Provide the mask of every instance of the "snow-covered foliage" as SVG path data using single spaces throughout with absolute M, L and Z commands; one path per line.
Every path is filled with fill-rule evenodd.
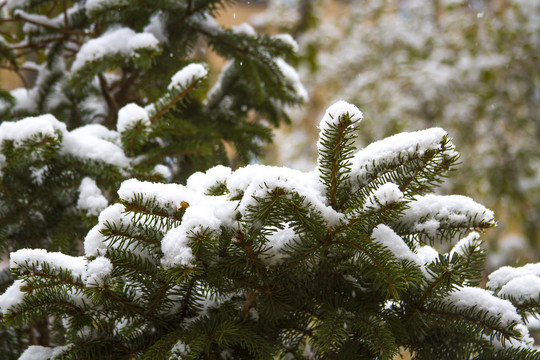
M 89 229 L 84 215 L 96 216 L 116 197 L 115 193 L 121 181 L 133 177 L 149 181 L 184 180 L 192 173 L 218 163 L 227 163 L 231 148 L 236 151 L 234 162 L 245 163 L 258 154 L 264 142 L 270 139 L 268 126 L 285 119 L 284 104 L 297 104 L 306 97 L 295 70 L 282 60 L 291 55 L 295 46 L 287 36 L 264 36 L 252 31 L 226 30 L 213 21 L 214 5 L 201 5 L 189 10 L 180 2 L 155 3 L 146 8 L 132 7 L 129 1 L 95 1 L 72 3 L 64 8 L 55 1 L 37 6 L 33 1 L 8 1 L 3 14 L 13 36 L 1 38 L 2 58 L 9 70 L 19 73 L 24 70 L 35 73 L 35 81 L 26 81 L 23 88 L 0 92 L 2 122 L 0 126 L 0 173 L 3 186 L 0 192 L 0 230 L 4 235 L 0 241 L 2 248 L 38 247 L 42 246 L 75 250 L 76 244 L 65 244 L 66 234 Z M 215 86 L 222 95 L 208 102 L 197 90 L 208 83 L 210 68 L 192 55 L 194 44 L 204 37 L 210 46 L 230 62 L 227 72 Z M 240 63 L 253 69 L 249 75 L 241 71 Z M 19 60 L 30 53 L 38 62 Z M 260 78 L 259 82 L 252 82 L 253 76 Z M 253 115 L 266 122 L 254 121 Z M 213 30 L 207 33 L 210 22 Z
M 147 33 L 136 33 L 129 28 L 118 28 L 106 32 L 99 37 L 91 40 L 83 44 L 79 50 L 71 67 L 71 72 L 77 72 L 84 66 L 90 63 L 102 61 L 107 57 L 121 56 L 126 57 L 137 57 L 137 51 L 144 49 L 151 51 L 157 51 L 159 48 L 159 41 L 155 38 L 153 34 Z
M 288 120 L 287 108 L 306 100 L 306 93 L 295 70 L 288 63 L 294 56 L 296 45 L 288 36 L 264 36 L 246 24 L 230 30 L 213 20 L 233 0 L 191 1 L 82 0 L 78 1 L 32 0 L 0 0 L 0 65 L 4 74 L 19 76 L 18 89 L 0 89 L 0 260 L 7 261 L 7 252 L 23 248 L 46 248 L 48 260 L 59 251 L 73 255 L 82 254 L 85 235 L 87 254 L 97 253 L 96 258 L 85 266 L 85 273 L 75 275 L 89 287 L 100 288 L 116 275 L 112 263 L 99 255 L 108 244 L 98 242 L 104 214 L 122 216 L 116 203 L 119 184 L 130 178 L 151 182 L 184 181 L 193 173 L 219 164 L 240 166 L 260 156 L 264 145 L 272 140 L 270 128 Z M 7 360 L 56 356 L 57 352 L 38 346 L 48 346 L 64 336 L 57 328 L 74 327 L 74 323 L 58 324 L 60 317 L 49 317 L 42 321 L 31 322 L 21 327 L 0 325 L 0 358 Z M 197 222 L 209 214 L 220 215 L 209 206 L 200 204 L 188 210 L 183 223 L 187 230 L 198 231 Z M 205 50 L 212 50 L 230 64 L 221 74 L 218 66 L 206 65 Z M 78 287 L 67 292 L 65 299 L 81 304 L 88 301 Z M 5 266 L 0 272 L 0 292 L 14 282 Z M 175 242 L 189 240 L 171 233 L 166 244 L 172 248 L 180 247 Z M 187 252 L 184 257 L 168 258 L 163 263 L 194 262 Z M 88 334 L 100 321 L 80 327 L 75 333 Z M 120 318 L 116 321 L 130 331 L 130 324 Z M 66 274 L 53 267 L 45 269 L 61 276 Z M 142 249 L 132 248 L 133 254 L 144 255 Z M 210 85 L 214 90 L 210 94 L 204 89 Z M 26 345 L 36 345 L 23 354 Z M 21 272 L 37 269 L 20 268 Z M 98 226 L 89 233 L 98 219 Z
M 489 291 L 478 287 L 485 256 L 478 231 L 495 225 L 494 213 L 465 196 L 430 194 L 430 189 L 455 165 L 458 155 L 446 133 L 438 128 L 395 136 L 399 141 L 383 140 L 358 152 L 353 141 L 360 124 L 361 114 L 355 106 L 342 102 L 330 108 L 320 124 L 319 159 L 316 169 L 305 172 L 280 167 L 250 165 L 234 170 L 221 165 L 192 175 L 185 186 L 129 179 L 123 182 L 118 192 L 119 201 L 100 212 L 98 224 L 85 236 L 85 257 L 76 257 L 40 250 L 25 249 L 12 253 L 10 265 L 17 281 L 0 296 L 0 309 L 5 321 L 20 322 L 53 314 L 63 319 L 67 341 L 50 348 L 29 348 L 25 354 L 51 354 L 54 350 L 66 359 L 97 358 L 113 354 L 119 359 L 136 355 L 148 358 L 212 358 L 267 359 L 289 354 L 302 358 L 303 354 L 332 359 L 345 351 L 349 358 L 391 359 L 402 347 L 413 351 L 418 359 L 469 359 L 486 358 L 540 359 L 525 325 L 527 316 L 538 316 L 540 277 L 539 265 L 529 265 L 521 269 L 502 269 L 490 275 Z M 425 242 L 456 242 L 449 253 L 440 253 Z M 357 160 L 370 165 L 368 177 L 365 166 L 356 166 Z
M 540 53 L 540 3 L 536 1 L 485 1 L 371 0 L 359 2 L 333 1 L 269 0 L 269 9 L 253 18 L 253 25 L 293 32 L 299 44 L 299 51 L 304 60 L 300 73 L 311 99 L 310 106 L 292 113 L 295 128 L 280 139 L 276 156 L 280 165 L 307 167 L 306 157 L 313 164 L 317 155 L 310 145 L 317 135 L 313 129 L 310 136 L 298 137 L 297 129 L 309 130 L 313 123 L 329 104 L 340 98 L 356 103 L 363 109 L 366 125 L 360 136 L 365 145 L 399 131 L 412 131 L 433 126 L 442 126 L 454 137 L 463 157 L 459 172 L 446 185 L 447 191 L 466 192 L 492 207 L 509 213 L 501 219 L 504 228 L 519 227 L 509 230 L 523 233 L 536 250 L 529 253 L 521 252 L 523 258 L 538 256 L 538 222 L 540 218 L 540 157 L 538 135 L 540 128 L 540 73 L 537 66 Z

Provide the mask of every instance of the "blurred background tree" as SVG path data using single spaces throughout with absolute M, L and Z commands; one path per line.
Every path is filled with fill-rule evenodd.
M 540 150 L 540 2 L 524 0 L 486 1 L 465 0 L 311 1 L 271 0 L 267 11 L 254 17 L 252 21 L 257 27 L 269 31 L 284 30 L 294 33 L 300 45 L 301 61 L 301 77 L 311 93 L 309 105 L 292 115 L 295 123 L 290 131 L 282 132 L 274 153 L 274 161 L 280 164 L 306 168 L 315 160 L 315 149 L 309 145 L 316 134 L 308 131 L 327 105 L 340 98 L 357 104 L 365 113 L 366 123 L 361 135 L 363 145 L 400 130 L 414 130 L 432 126 L 444 127 L 455 140 L 456 146 L 462 150 L 462 164 L 444 191 L 461 193 L 473 196 L 497 211 L 499 227 L 491 232 L 493 248 L 501 250 L 489 259 L 494 267 L 517 259 L 524 262 L 539 258 L 540 254 Z

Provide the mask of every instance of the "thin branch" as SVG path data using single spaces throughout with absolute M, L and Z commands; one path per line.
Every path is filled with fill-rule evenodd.
M 95 36 L 96 34 L 92 32 L 82 32 L 49 24 L 40 22 L 29 18 L 25 16 L 19 12 L 15 13 L 12 18 L 3 19 L 6 21 L 22 21 L 54 31 L 69 35 L 84 36 Z
M 348 245 L 354 247 L 366 255 L 372 262 L 384 275 L 385 282 L 388 284 L 390 290 L 392 294 L 396 293 L 396 289 L 391 280 L 386 270 L 382 265 L 373 255 L 373 254 L 358 244 L 350 241 L 340 241 L 338 242 L 334 242 L 346 245 Z
M 108 118 L 109 122 L 116 124 L 117 115 L 119 107 L 114 98 L 109 91 L 107 83 L 102 73 L 97 74 L 102 94 L 109 108 L 109 114 Z M 113 124 L 109 124 L 109 128 L 113 128 Z
M 198 79 L 183 91 L 176 96 L 165 106 L 157 113 L 150 119 L 150 123 L 152 124 L 160 118 L 166 112 L 177 102 L 186 95 L 193 90 L 200 81 L 202 79 Z

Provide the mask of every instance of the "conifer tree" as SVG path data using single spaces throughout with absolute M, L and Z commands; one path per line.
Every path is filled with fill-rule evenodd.
M 0 92 L 0 248 L 6 260 L 7 252 L 22 248 L 41 248 L 79 256 L 83 237 L 96 222 L 98 213 L 117 199 L 116 191 L 123 180 L 131 178 L 155 182 L 183 181 L 194 172 L 219 164 L 234 165 L 246 163 L 260 154 L 262 145 L 271 139 L 270 127 L 288 119 L 284 109 L 286 105 L 297 104 L 306 96 L 295 72 L 283 59 L 292 57 L 295 44 L 287 35 L 261 36 L 246 24 L 225 30 L 213 18 L 229 2 L 217 0 L 117 1 L 62 1 L 10 0 L 1 2 L 0 55 L 2 66 L 20 74 L 24 72 L 34 75 L 21 77 L 26 83 L 24 88 Z M 0 328 L 0 346 L 6 358 L 26 343 L 48 345 L 52 325 L 38 322 L 22 329 Z M 210 48 L 228 61 L 221 73 L 213 74 L 196 54 Z M 12 281 L 6 268 L 0 277 L 2 292 Z
M 1 319 L 10 324 L 21 324 L 50 317 L 58 327 L 49 347 L 29 346 L 21 359 L 370 359 L 391 359 L 403 348 L 411 351 L 414 359 L 540 359 L 526 328 L 527 319 L 540 315 L 540 265 L 533 264 L 520 268 L 502 268 L 489 275 L 488 290 L 479 287 L 485 255 L 478 231 L 495 225 L 494 213 L 466 196 L 432 194 L 453 168 L 459 156 L 446 132 L 439 128 L 399 134 L 373 143 L 357 152 L 354 141 L 363 114 L 353 105 L 340 101 L 329 108 L 320 124 L 318 166 L 310 172 L 252 164 L 234 171 L 222 165 L 191 175 L 185 185 L 153 183 L 136 179 L 125 180 L 118 191 L 119 201 L 100 212 L 98 224 L 89 231 L 84 242 L 85 255 L 79 257 L 38 249 L 21 249 L 11 254 L 10 265 L 16 281 L 0 298 Z M 434 248 L 444 242 L 453 245 L 449 252 L 439 252 Z
M 540 76 L 537 63 L 540 55 L 540 2 L 516 0 L 494 1 L 459 0 L 401 0 L 349 2 L 338 0 L 317 0 L 311 12 L 306 12 L 304 0 L 269 0 L 269 10 L 255 18 L 253 24 L 295 32 L 297 22 L 317 24 L 297 36 L 302 64 L 300 71 L 311 96 L 309 105 L 294 113 L 291 137 L 297 139 L 300 127 L 304 133 L 314 128 L 313 123 L 329 104 L 338 99 L 356 103 L 365 111 L 366 123 L 372 123 L 360 135 L 364 144 L 400 131 L 412 131 L 436 125 L 452 133 L 463 155 L 461 171 L 446 184 L 446 188 L 458 193 L 466 191 L 478 200 L 500 212 L 500 226 L 489 234 L 494 238 L 497 234 L 519 233 L 525 249 L 518 254 L 521 259 L 540 260 L 540 234 L 538 224 L 540 217 L 540 154 L 539 150 Z M 282 145 L 276 153 L 280 164 L 297 167 L 307 162 L 314 163 L 317 154 L 309 147 L 317 133 L 313 131 L 302 141 L 290 142 L 287 137 L 276 143 Z M 500 253 L 501 261 L 512 263 L 517 258 Z

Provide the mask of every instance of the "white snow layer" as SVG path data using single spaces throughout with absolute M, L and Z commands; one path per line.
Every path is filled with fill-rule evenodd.
M 498 293 L 499 296 L 505 298 L 512 297 L 517 299 L 520 303 L 531 302 L 538 302 L 540 298 L 540 277 L 535 275 L 529 274 L 527 275 L 521 276 L 513 279 L 509 281 L 502 287 Z
M 275 228 L 269 229 L 273 232 L 267 236 L 267 241 L 266 245 L 270 248 L 264 253 L 269 256 L 265 259 L 268 264 L 272 265 L 276 265 L 282 263 L 281 251 L 285 246 L 293 241 L 296 236 L 295 230 L 288 225 L 290 224 L 285 224 L 285 227 L 283 229 Z
M 136 33 L 132 30 L 126 27 L 113 29 L 108 31 L 98 38 L 92 39 L 85 43 L 80 49 L 71 67 L 71 72 L 76 72 L 88 63 L 100 60 L 107 56 L 116 54 L 129 57 L 136 56 L 136 51 L 142 49 L 156 50 L 159 46 L 159 42 L 153 34 L 149 33 Z
M 185 356 L 189 354 L 190 349 L 189 345 L 186 344 L 180 340 L 171 348 L 171 353 L 175 355 Z
M 0 143 L 5 140 L 9 141 L 13 141 L 15 145 L 20 145 L 21 143 L 39 135 L 55 138 L 59 140 L 59 134 L 62 136 L 68 132 L 65 124 L 59 121 L 52 115 L 47 114 L 36 117 L 30 117 L 14 122 L 2 122 L 0 125 Z
M 165 184 L 145 182 L 131 179 L 123 182 L 118 192 L 120 198 L 127 200 L 131 199 L 137 194 L 144 194 L 145 198 L 153 198 L 161 206 L 168 209 L 171 214 L 184 203 L 187 208 L 179 226 L 168 231 L 162 241 L 162 249 L 164 256 L 161 263 L 166 267 L 192 265 L 194 260 L 190 246 L 192 237 L 199 232 L 203 231 L 216 232 L 223 226 L 231 227 L 235 226 L 235 217 L 237 202 L 228 200 L 223 196 L 208 196 L 195 192 L 184 186 L 176 184 Z
M 14 111 L 27 110 L 25 111 L 36 112 L 37 110 L 36 97 L 36 93 L 35 88 L 30 89 L 22 88 L 17 88 L 10 91 L 11 96 L 15 99 L 15 104 L 12 110 Z M 2 110 L 4 110 L 6 105 L 3 102 L 2 106 Z
M 12 307 L 22 302 L 24 297 L 25 293 L 21 291 L 21 287 L 27 284 L 22 280 L 15 280 L 11 286 L 6 289 L 4 293 L 0 295 L 0 312 L 4 315 L 6 315 Z
M 160 43 L 164 43 L 168 41 L 165 25 L 162 20 L 163 15 L 160 11 L 151 17 L 148 26 L 144 27 L 143 32 L 153 34 L 157 38 Z
M 265 197 L 278 187 L 289 193 L 296 192 L 301 196 L 305 197 L 305 201 L 311 203 L 311 208 L 318 212 L 325 219 L 329 226 L 334 226 L 344 219 L 344 215 L 336 211 L 331 207 L 326 205 L 326 198 L 324 195 L 324 189 L 320 183 L 317 172 L 303 173 L 299 171 L 283 167 L 278 167 L 259 165 L 249 165 L 235 171 L 229 178 L 227 185 L 228 189 L 233 197 L 244 194 L 238 208 L 241 214 L 245 215 L 251 206 L 256 206 L 257 202 L 255 198 Z
M 105 238 L 100 232 L 106 228 L 107 223 L 111 224 L 115 224 L 118 226 L 128 224 L 131 219 L 123 214 L 125 207 L 121 204 L 117 203 L 108 207 L 101 212 L 98 218 L 98 223 L 89 231 L 84 240 L 84 250 L 86 256 L 96 256 L 104 255 L 107 248 L 107 242 Z
M 86 11 L 89 12 L 95 11 L 105 4 L 113 2 L 110 0 L 86 0 L 85 5 Z
M 41 345 L 31 345 L 21 354 L 18 360 L 49 360 L 54 359 L 58 356 L 62 354 L 63 352 L 71 347 L 71 345 L 62 346 L 58 346 L 53 348 L 40 346 Z
M 193 63 L 186 66 L 180 70 L 172 76 L 170 84 L 168 85 L 168 89 L 171 90 L 176 88 L 184 90 L 190 85 L 195 82 L 205 77 L 208 73 L 208 71 L 204 65 L 196 63 Z
M 143 108 L 134 103 L 130 103 L 121 108 L 118 112 L 117 130 L 120 133 L 133 128 L 138 125 L 144 128 L 148 128 L 151 124 L 148 112 Z
M 67 255 L 57 252 L 48 252 L 43 249 L 21 249 L 10 254 L 10 268 L 14 269 L 20 267 L 32 264 L 36 267 L 37 271 L 41 271 L 46 264 L 52 271 L 69 270 L 74 281 L 80 280 L 80 276 L 82 276 L 85 269 L 86 260 L 82 257 L 76 257 Z M 15 280 L 13 284 L 0 296 L 0 311 L 5 315 L 10 309 L 18 304 L 24 299 L 25 293 L 21 291 L 20 287 L 26 285 L 23 280 Z M 68 291 L 71 300 L 78 304 L 82 304 L 85 299 L 84 294 L 80 293 L 75 293 Z
M 481 243 L 480 238 L 480 234 L 474 231 L 469 234 L 469 235 L 462 239 L 458 242 L 456 244 L 449 253 L 449 254 L 451 258 L 453 254 L 457 254 L 465 257 L 467 249 L 473 247 L 477 246 Z
M 160 164 L 158 164 L 153 169 L 155 173 L 161 176 L 166 179 L 168 179 L 170 178 L 172 174 L 170 169 L 168 166 Z
M 133 179 L 123 182 L 118 192 L 121 199 L 129 200 L 138 194 L 143 194 L 145 198 L 153 199 L 172 214 L 181 206 L 186 208 L 181 224 L 167 232 L 162 241 L 163 258 L 162 263 L 165 267 L 193 265 L 195 260 L 190 247 L 194 236 L 201 232 L 218 233 L 221 226 L 232 227 L 236 226 L 235 220 L 237 211 L 244 216 L 248 213 L 251 206 L 256 205 L 255 197 L 263 197 L 278 187 L 289 193 L 296 192 L 311 204 L 310 208 L 320 214 L 331 226 L 340 222 L 345 217 L 325 204 L 325 199 L 316 172 L 305 173 L 285 168 L 257 165 L 249 165 L 232 173 L 229 168 L 218 166 L 209 170 L 205 174 L 197 173 L 188 179 L 188 187 L 176 184 L 163 184 L 144 182 Z M 89 255 L 100 253 L 97 249 L 103 249 L 104 243 L 99 231 L 100 224 L 88 234 L 85 244 Z M 204 195 L 208 188 L 221 183 L 226 185 L 232 197 L 243 195 L 240 201 L 230 201 L 227 196 L 208 196 Z M 109 223 L 119 220 L 121 210 L 110 207 L 99 216 L 101 225 L 109 215 L 103 213 L 111 211 Z
M 382 164 L 392 163 L 397 162 L 399 158 L 406 159 L 423 155 L 426 151 L 431 150 L 440 149 L 442 140 L 447 134 L 442 128 L 432 128 L 430 129 L 407 133 L 407 132 L 402 133 L 391 136 L 379 141 L 374 142 L 358 152 L 353 158 L 351 170 L 353 175 L 358 176 L 360 183 L 366 183 L 369 179 L 375 169 Z M 455 150 L 447 150 L 444 155 L 450 157 L 455 155 Z
M 73 279 L 76 279 L 82 275 L 84 271 L 86 262 L 83 256 L 77 257 L 68 255 L 58 252 L 49 252 L 44 249 L 20 249 L 10 254 L 10 268 L 14 269 L 20 266 L 24 266 L 26 263 L 41 264 L 47 264 L 52 269 L 57 271 L 62 270 L 70 270 Z
M 289 34 L 284 33 L 282 34 L 278 34 L 271 37 L 279 40 L 287 44 L 292 48 L 295 53 L 298 51 L 299 46 L 295 39 Z
M 455 306 L 461 310 L 466 310 L 474 307 L 478 310 L 485 311 L 491 316 L 497 317 L 505 327 L 514 323 L 521 324 L 521 317 L 517 314 L 517 310 L 511 302 L 507 300 L 496 298 L 490 291 L 479 288 L 469 287 L 464 287 L 454 291 L 447 296 L 445 300 L 446 302 Z
M 323 117 L 320 122 L 319 127 L 320 130 L 319 137 L 320 140 L 323 136 L 323 132 L 329 129 L 331 125 L 336 126 L 340 124 L 340 117 L 348 115 L 351 121 L 355 122 L 363 120 L 363 114 L 356 106 L 345 101 L 341 100 L 328 107 Z
M 82 159 L 100 161 L 121 167 L 125 167 L 129 166 L 129 160 L 124 153 L 121 147 L 117 144 L 102 137 L 113 132 L 101 125 L 95 124 L 91 124 L 76 129 L 65 134 L 62 152 L 70 154 Z
M 222 184 L 227 184 L 228 179 L 232 173 L 231 168 L 222 165 L 218 165 L 212 168 L 211 168 L 204 173 L 200 172 L 197 172 L 191 175 L 187 180 L 187 188 L 196 192 L 203 194 L 207 192 L 210 187 Z
M 372 210 L 378 210 L 382 206 L 386 206 L 393 203 L 399 202 L 403 200 L 403 194 L 397 185 L 393 183 L 389 182 L 382 185 L 367 199 L 365 205 L 364 203 L 364 208 Z
M 431 263 L 438 259 L 439 255 L 438 251 L 432 247 L 427 245 L 415 249 L 418 257 L 424 265 L 427 264 Z
M 308 93 L 301 82 L 298 74 L 295 69 L 288 64 L 281 58 L 276 58 L 276 64 L 283 75 L 292 87 L 296 95 L 300 100 L 304 101 L 308 101 L 309 98 Z
M 379 243 L 386 248 L 392 252 L 397 259 L 402 260 L 408 260 L 417 264 L 418 265 L 422 265 L 422 262 L 418 256 L 410 250 L 410 249 L 400 236 L 395 233 L 391 228 L 383 224 L 379 224 L 373 231 L 371 236 L 374 241 Z
M 61 152 L 65 154 L 70 154 L 82 159 L 87 159 L 101 161 L 110 164 L 125 167 L 129 165 L 129 161 L 120 146 L 116 143 L 119 137 L 117 133 L 109 130 L 102 125 L 94 124 L 84 126 L 68 132 L 64 123 L 60 122 L 53 115 L 47 114 L 36 117 L 30 117 L 14 122 L 3 122 L 0 126 L 0 141 L 5 140 L 13 141 L 17 145 L 38 135 L 51 137 L 59 141 L 63 139 Z
M 482 205 L 465 196 L 457 195 L 442 196 L 429 194 L 424 196 L 415 196 L 413 201 L 408 204 L 409 208 L 404 211 L 399 221 L 407 230 L 417 232 L 423 232 L 431 236 L 435 236 L 439 228 L 448 226 L 465 227 L 473 227 L 480 222 L 495 223 L 493 212 Z
M 42 15 L 33 13 L 28 13 L 20 9 L 18 9 L 13 11 L 13 15 L 20 18 L 24 20 L 28 20 L 28 22 L 23 25 L 23 30 L 25 33 L 33 31 L 40 28 L 38 27 L 41 26 L 36 24 L 42 24 L 45 26 L 52 28 L 59 28 L 58 18 L 51 18 L 46 15 Z M 62 16 L 63 19 L 63 13 Z
M 87 264 L 86 268 L 84 271 L 83 278 L 87 286 L 94 287 L 103 286 L 105 277 L 108 276 L 113 269 L 113 266 L 111 262 L 107 257 L 100 256 L 95 259 Z
M 528 264 L 522 267 L 516 267 L 505 266 L 498 269 L 491 273 L 488 277 L 489 282 L 485 285 L 492 290 L 496 290 L 500 289 L 512 280 L 530 275 L 536 276 L 540 276 L 540 263 L 535 263 L 533 264 Z
M 46 347 L 38 345 L 31 345 L 20 355 L 19 360 L 48 360 L 53 358 L 53 354 L 54 348 Z
M 77 205 L 79 209 L 85 210 L 91 215 L 98 215 L 103 209 L 107 207 L 108 203 L 107 199 L 103 195 L 101 191 L 98 187 L 95 181 L 91 178 L 85 177 L 82 181 L 79 190 L 79 197 Z
M 241 34 L 250 36 L 254 37 L 257 35 L 255 30 L 254 30 L 252 26 L 247 23 L 242 23 L 239 25 L 231 27 L 231 31 L 236 34 Z

